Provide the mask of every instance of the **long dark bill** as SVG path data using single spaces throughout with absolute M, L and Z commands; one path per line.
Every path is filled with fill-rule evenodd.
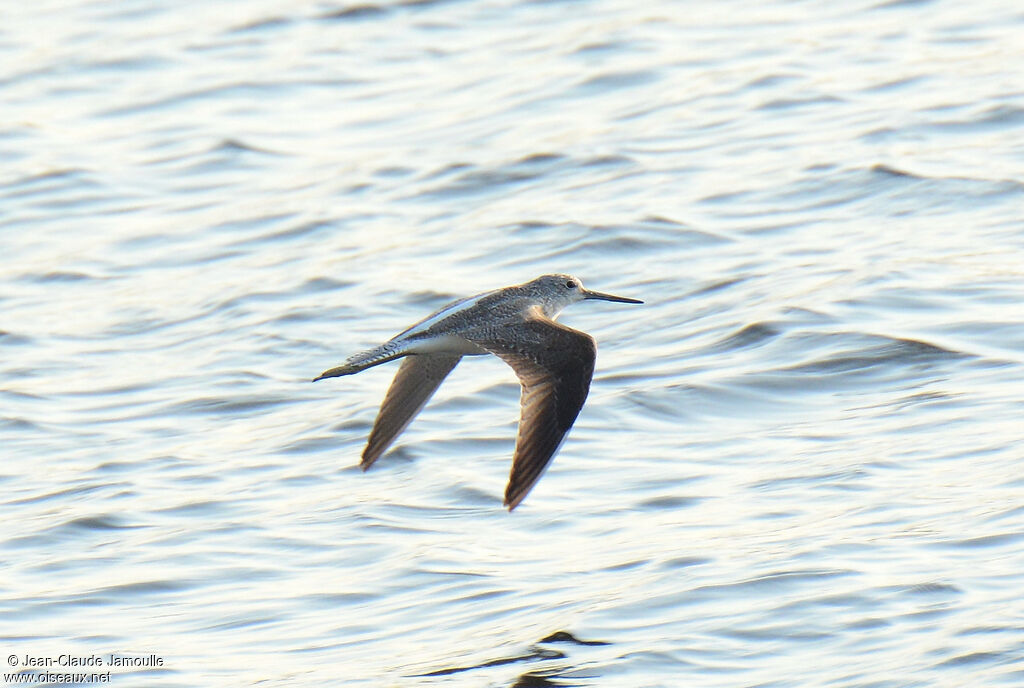
M 644 302 L 640 300 L 631 298 L 618 296 L 584 289 L 583 292 L 585 299 L 603 300 L 607 301 L 616 302 L 638 304 L 643 304 Z

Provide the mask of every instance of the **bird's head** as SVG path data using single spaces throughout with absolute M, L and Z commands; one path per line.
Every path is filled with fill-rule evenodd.
M 601 300 L 625 303 L 639 304 L 644 302 L 635 299 L 607 294 L 586 289 L 578 278 L 564 274 L 549 274 L 537 278 L 523 285 L 532 298 L 536 299 L 546 316 L 553 319 L 567 306 L 583 300 Z

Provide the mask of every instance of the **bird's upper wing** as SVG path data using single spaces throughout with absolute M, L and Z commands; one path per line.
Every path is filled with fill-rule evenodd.
M 499 357 L 512 367 L 521 381 L 521 416 L 512 467 L 504 503 L 512 510 L 521 502 L 541 476 L 570 429 L 586 399 L 593 373 L 596 351 L 594 340 L 587 334 L 572 329 L 536 314 L 523 321 L 500 325 L 461 335 Z
M 383 453 L 423 407 L 445 378 L 461 359 L 461 354 L 419 354 L 407 356 L 398 371 L 384 399 L 362 456 L 361 466 L 365 471 Z

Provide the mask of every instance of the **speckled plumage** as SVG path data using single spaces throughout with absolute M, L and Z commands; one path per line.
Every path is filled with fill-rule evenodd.
M 596 344 L 590 336 L 554 321 L 565 306 L 588 298 L 637 304 L 642 301 L 586 290 L 577 278 L 564 274 L 543 275 L 527 283 L 488 292 L 455 301 L 403 331 L 381 346 L 353 355 L 344 364 L 324 372 L 315 380 L 352 374 L 397 358 L 405 358 L 383 402 L 360 462 L 364 471 L 380 457 L 431 397 L 443 380 L 465 355 L 495 354 L 511 366 L 522 384 L 520 425 L 504 504 L 514 510 L 540 478 L 572 426 L 588 394 L 596 355 Z

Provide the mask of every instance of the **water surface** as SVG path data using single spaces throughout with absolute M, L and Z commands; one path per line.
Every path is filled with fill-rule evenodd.
M 163 665 L 111 669 L 112 684 L 164 686 L 998 686 L 1024 683 L 1023 275 L 1024 107 L 1020 86 L 1022 13 L 1012 2 L 630 2 L 603 0 L 444 2 L 77 2 L 35 2 L 8 13 L 0 30 L 0 251 L 0 487 L 0 648 L 23 656 L 157 654 Z M 553 271 L 577 273 L 591 288 L 646 299 L 643 308 L 587 302 L 560 319 L 595 335 L 600 349 L 590 399 L 550 471 L 513 515 L 500 508 L 518 417 L 518 383 L 498 359 L 466 359 L 392 451 L 365 475 L 355 466 L 394 365 L 312 385 L 308 380 L 356 351 L 379 343 L 449 300 Z

